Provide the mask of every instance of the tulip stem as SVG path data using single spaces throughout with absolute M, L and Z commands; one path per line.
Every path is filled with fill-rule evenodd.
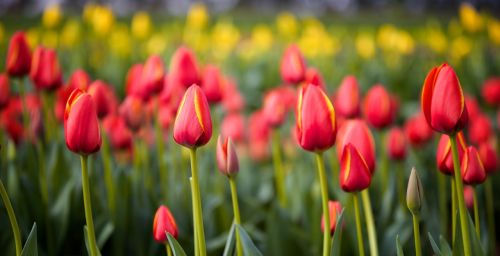
M 361 226 L 361 220 L 360 213 L 358 196 L 358 192 L 354 192 L 356 193 L 353 193 L 353 202 L 355 211 L 356 227 L 357 238 L 358 242 L 359 254 L 360 256 L 364 256 L 365 255 L 363 242 L 363 238 Z M 325 220 L 327 219 L 325 216 Z M 327 228 L 324 229 L 327 230 Z
M 278 199 L 280 203 L 285 208 L 287 204 L 287 199 L 285 191 L 285 185 L 284 181 L 285 181 L 283 165 L 280 149 L 280 136 L 278 130 L 274 130 L 272 133 L 272 146 L 273 162 L 275 171 L 275 175 L 276 187 Z
M 104 170 L 104 178 L 107 191 L 108 206 L 110 211 L 111 215 L 114 219 L 115 209 L 115 192 L 113 180 L 112 168 L 111 159 L 109 153 L 109 146 L 108 141 L 106 137 L 102 137 L 102 147 L 101 152 Z
M 98 256 L 98 250 L 96 241 L 93 221 L 92 212 L 90 192 L 88 174 L 88 169 L 87 164 L 88 156 L 84 155 L 81 155 L 82 180 L 82 185 L 84 201 L 85 215 L 87 227 L 87 232 L 90 251 L 90 256 Z
M 456 223 L 457 206 L 456 197 L 455 178 L 453 175 L 451 178 L 451 190 L 452 208 L 451 216 L 452 218 L 452 245 L 454 245 L 455 241 Z
M 229 180 L 231 192 L 232 200 L 234 215 L 234 223 L 240 225 L 241 221 L 237 193 L 235 177 L 233 176 L 229 176 Z M 236 243 L 237 249 L 237 255 L 239 256 L 243 256 L 243 250 L 239 233 L 237 230 L 236 234 L 236 238 L 237 244 Z
M 165 244 L 167 255 L 168 256 L 172 256 L 172 251 L 169 245 L 169 244 L 168 240 Z
M 0 182 L 0 194 L 2 198 L 4 204 L 10 221 L 14 237 L 16 252 L 16 256 L 20 256 L 22 251 L 22 247 L 21 236 L 18 224 L 12 205 L 5 188 L 3 183 L 1 179 Z
M 388 146 L 386 140 L 387 142 L 388 133 L 385 129 L 381 132 L 382 142 L 380 143 L 381 147 L 380 151 L 381 153 L 380 158 L 381 156 L 381 166 L 380 166 L 382 174 L 382 192 L 386 192 L 385 191 L 388 187 L 387 183 L 389 179 L 389 172 L 388 168 L 389 164 L 388 154 L 386 150 Z
M 197 208 L 195 200 L 193 198 L 192 202 L 193 214 L 193 226 L 194 230 L 193 234 L 194 240 L 194 250 L 195 256 L 199 256 L 200 254 L 199 242 L 198 237 L 198 232 L 196 222 L 197 224 L 197 219 L 195 214 L 194 213 L 195 209 Z M 191 177 L 190 176 L 189 181 L 191 190 L 191 194 L 194 195 L 195 191 L 194 190 L 193 181 Z
M 377 239 L 374 221 L 370 198 L 369 196 L 368 189 L 364 189 L 366 190 L 361 191 L 362 200 L 364 213 L 365 215 L 365 221 L 367 226 L 368 236 L 370 251 L 370 255 L 373 256 L 378 256 L 378 248 Z
M 324 165 L 323 152 L 316 152 L 316 159 L 321 190 L 322 198 L 322 204 L 324 220 L 323 243 L 323 256 L 330 256 L 330 234 L 331 236 L 330 227 L 330 223 L 328 201 L 329 197 L 328 194 L 328 190 L 326 177 L 326 173 Z
M 467 214 L 465 206 L 463 184 L 461 173 L 456 140 L 456 135 L 450 135 L 450 139 L 453 158 L 455 179 L 456 188 L 456 192 L 458 203 L 461 226 L 464 251 L 464 255 L 471 255 L 470 238 L 468 226 Z
M 475 228 L 478 238 L 480 238 L 480 223 L 478 207 L 477 193 L 475 187 L 473 190 L 473 199 L 474 217 Z
M 418 214 L 412 214 L 413 216 L 414 237 L 415 245 L 415 254 L 416 256 L 420 256 L 422 255 L 421 248 L 420 234 L 419 225 L 419 218 Z
M 206 254 L 205 236 L 204 233 L 203 218 L 200 193 L 197 166 L 196 152 L 196 148 L 190 148 L 191 171 L 192 175 L 192 180 L 191 184 L 192 188 L 192 194 L 193 206 L 197 206 L 193 210 L 195 218 L 195 232 L 198 240 L 199 250 L 200 256 L 205 256 Z
M 496 248 L 495 249 L 496 244 L 495 223 L 494 210 L 493 195 L 491 181 L 491 177 L 486 180 L 485 184 L 486 204 L 487 215 L 488 225 L 488 231 L 489 235 L 488 236 L 491 253 L 494 253 Z

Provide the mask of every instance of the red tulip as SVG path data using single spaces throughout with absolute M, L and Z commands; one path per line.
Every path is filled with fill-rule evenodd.
M 480 144 L 479 149 L 479 155 L 484 168 L 487 174 L 492 174 L 497 171 L 498 165 L 498 156 L 491 144 L 490 144 L 486 142 Z
M 305 76 L 306 69 L 306 65 L 302 54 L 299 49 L 296 45 L 290 45 L 285 51 L 283 56 L 281 60 L 280 70 L 282 79 L 285 83 L 290 84 L 298 84 L 304 80 Z
M 443 134 L 440 139 L 437 150 L 436 155 L 436 161 L 438 165 L 438 169 L 443 173 L 449 175 L 454 175 L 454 168 L 452 155 L 450 139 L 448 135 Z M 456 137 L 459 159 L 462 159 L 462 157 L 467 148 L 463 134 L 459 132 Z
M 63 123 L 66 103 L 71 93 L 77 88 L 86 91 L 91 81 L 89 76 L 84 70 L 78 69 L 73 72 L 68 81 L 66 86 L 59 88 L 56 93 L 56 100 L 54 108 L 54 112 L 57 120 Z
M 10 85 L 8 76 L 5 74 L 0 74 L 0 110 L 7 106 L 10 96 Z
M 474 202 L 473 192 L 474 194 L 474 187 L 467 185 L 464 186 L 464 192 L 463 190 L 464 195 L 464 199 L 466 207 L 470 210 L 474 209 L 473 208 Z
M 117 101 L 112 88 L 104 82 L 100 80 L 95 80 L 89 87 L 88 92 L 92 97 L 95 103 L 98 116 L 101 119 L 105 117 L 109 113 L 113 112 L 115 105 Z
M 371 174 L 367 164 L 363 157 L 353 144 L 349 143 L 344 147 L 340 164 L 340 184 L 342 189 L 347 192 L 356 192 L 361 191 L 369 187 L 371 180 Z
M 101 143 L 101 137 L 96 110 L 94 102 L 91 96 L 79 89 L 75 89 L 68 99 L 64 119 L 64 125 L 66 144 L 69 149 L 77 154 L 86 155 L 96 152 L 100 149 Z
M 224 93 L 224 82 L 219 70 L 215 65 L 207 65 L 203 71 L 203 75 L 201 87 L 206 95 L 208 102 L 213 103 L 217 103 L 221 101 L 223 97 Z
M 178 84 L 174 83 L 170 83 L 169 80 L 168 75 L 165 75 L 164 80 L 163 90 L 161 92 L 159 98 L 161 106 L 162 105 L 167 106 L 175 113 L 176 113 L 183 96 L 186 90 L 186 88 Z
M 162 129 L 167 130 L 169 129 L 173 122 L 175 117 L 175 113 L 169 105 L 165 104 L 160 104 L 159 107 L 158 112 L 158 116 Z
M 307 68 L 305 75 L 305 80 L 304 78 L 303 84 L 307 85 L 308 84 L 313 84 L 319 86 L 324 90 L 325 89 L 325 85 L 324 80 L 321 74 L 317 69 L 310 67 L 311 68 Z
M 404 127 L 406 135 L 411 145 L 417 147 L 422 145 L 428 142 L 432 139 L 434 132 L 428 124 L 422 112 L 420 112 L 416 115 L 415 115 L 408 119 Z
M 237 155 L 235 147 L 232 141 L 229 137 L 223 138 L 219 135 L 217 142 L 216 156 L 218 168 L 221 174 L 229 176 L 236 174 L 239 170 L 239 164 Z
M 159 243 L 163 243 L 167 242 L 167 237 L 166 233 L 170 234 L 173 237 L 177 239 L 178 237 L 178 230 L 177 225 L 173 216 L 168 208 L 162 205 L 156 211 L 153 223 L 153 236 L 155 240 Z
M 488 141 L 492 136 L 493 130 L 492 125 L 490 119 L 486 116 L 482 114 L 478 114 L 476 118 L 472 120 L 472 118 L 468 126 L 468 136 L 471 142 L 476 145 L 479 145 L 480 143 Z
M 225 85 L 225 90 L 223 98 L 223 103 L 222 103 L 224 107 L 227 112 L 239 112 L 243 110 L 245 106 L 245 100 L 238 89 L 237 85 L 234 80 L 230 78 L 226 78 L 224 81 Z
M 138 63 L 140 64 L 135 64 L 130 67 L 126 75 L 125 88 L 126 95 L 130 95 L 133 94 L 136 96 L 142 96 L 140 92 L 141 92 L 141 78 L 143 71 L 143 64 Z
M 146 61 L 143 67 L 141 77 L 141 86 L 145 92 L 146 98 L 148 98 L 161 92 L 163 88 L 163 80 L 165 73 L 164 68 L 164 64 L 160 56 L 156 55 L 151 55 Z
M 53 90 L 58 88 L 62 83 L 62 75 L 61 71 L 55 50 L 51 49 L 47 49 L 42 47 L 37 47 L 34 52 L 33 55 L 30 74 L 30 77 L 34 84 L 37 89 Z
M 196 58 L 190 49 L 183 47 L 179 47 L 176 51 L 172 57 L 170 64 L 170 73 L 169 78 L 171 83 L 176 83 L 186 88 L 187 88 L 194 84 L 199 84 L 201 79 L 200 78 L 199 70 Z
M 281 125 L 285 120 L 286 116 L 290 110 L 295 107 L 296 100 L 295 91 L 291 88 L 287 86 L 280 86 L 269 91 L 265 94 L 264 98 L 263 107 L 263 111 L 264 115 L 270 126 L 277 127 Z
M 249 142 L 250 155 L 252 159 L 256 161 L 260 161 L 264 160 L 268 157 L 269 151 L 268 144 L 269 146 L 270 134 L 271 130 L 266 120 L 262 111 L 256 111 L 250 115 L 248 123 L 249 138 L 248 142 Z
M 329 211 L 330 225 L 330 229 L 331 235 L 333 235 L 335 231 L 336 227 L 337 218 L 340 214 L 342 210 L 342 207 L 340 203 L 341 202 L 329 200 L 328 205 Z M 324 232 L 324 215 L 322 215 L 321 220 L 321 231 Z
M 7 75 L 14 77 L 21 77 L 29 74 L 31 65 L 31 51 L 26 38 L 24 31 L 17 31 L 11 38 L 7 54 L 6 65 Z
M 119 111 L 120 115 L 124 118 L 125 122 L 130 129 L 134 132 L 138 132 L 141 127 L 146 123 L 149 118 L 148 112 L 147 114 L 145 103 L 138 97 L 134 95 L 128 95 L 125 99 L 120 106 Z
M 335 113 L 334 108 L 328 97 L 319 87 L 307 85 L 299 90 L 299 96 L 297 108 L 297 120 L 298 138 L 300 146 L 304 149 L 310 151 L 323 151 L 334 145 L 337 131 Z
M 389 157 L 393 160 L 403 160 L 406 158 L 407 152 L 407 144 L 405 135 L 402 129 L 394 127 L 389 131 L 386 144 L 389 147 L 387 148 Z
M 465 104 L 467 108 L 467 113 L 469 121 L 470 120 L 469 124 L 481 113 L 481 110 L 477 101 L 473 96 L 469 95 L 465 95 Z
M 235 143 L 240 143 L 244 141 L 246 136 L 245 131 L 246 130 L 245 123 L 245 119 L 243 115 L 239 113 L 231 113 L 224 117 L 224 118 L 221 125 L 221 133 L 223 136 L 230 137 L 234 140 Z
M 78 88 L 84 91 L 86 91 L 91 82 L 91 80 L 89 76 L 85 71 L 81 69 L 76 69 L 72 74 L 69 79 L 67 83 L 67 87 L 74 89 Z
M 131 149 L 132 145 L 132 133 L 128 128 L 123 118 L 116 114 L 111 114 L 106 116 L 103 122 L 104 131 L 105 131 L 109 139 L 110 144 L 112 149 L 122 150 L 125 149 Z
M 340 117 L 348 118 L 353 118 L 358 116 L 360 111 L 360 98 L 359 85 L 355 77 L 351 75 L 352 76 L 346 76 L 342 81 L 336 93 L 334 98 L 335 108 Z
M 441 133 L 452 134 L 463 129 L 467 123 L 468 117 L 463 92 L 460 83 L 456 74 L 452 67 L 445 63 L 438 67 L 435 67 L 430 71 L 425 80 L 421 96 L 421 107 L 428 123 L 433 129 Z
M 190 86 L 184 95 L 184 96 L 180 104 L 174 123 L 173 138 L 179 144 L 190 148 L 194 148 L 207 144 L 212 135 L 212 124 L 208 102 L 201 88 L 197 85 Z
M 482 92 L 482 96 L 486 103 L 492 106 L 500 106 L 500 77 L 495 77 L 489 79 L 483 84 L 481 92 Z
M 0 113 L 0 124 L 1 126 L 9 137 L 16 145 L 20 143 L 24 138 L 24 127 L 22 121 L 21 123 L 22 117 L 22 105 L 21 101 L 19 97 L 12 97 L 8 102 L 4 109 Z
M 360 119 L 352 119 L 344 122 L 340 128 L 338 134 L 336 150 L 337 150 L 337 158 L 341 160 L 344 149 L 349 143 L 353 145 L 359 152 L 365 161 L 371 174 L 373 174 L 375 170 L 375 162 L 376 158 L 375 153 L 375 144 L 373 136 L 365 121 Z
M 396 104 L 394 100 L 385 89 L 383 85 L 377 84 L 370 89 L 365 97 L 363 104 L 363 110 L 365 117 L 369 124 L 378 129 L 385 128 L 393 122 L 396 115 Z
M 474 185 L 483 183 L 486 179 L 486 173 L 484 168 L 477 150 L 474 146 L 469 146 L 466 151 L 462 158 L 461 166 L 462 178 L 465 184 Z

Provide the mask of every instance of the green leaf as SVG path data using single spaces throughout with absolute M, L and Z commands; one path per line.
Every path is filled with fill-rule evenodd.
M 113 233 L 114 229 L 114 227 L 113 223 L 109 222 L 108 221 L 101 231 L 97 239 L 97 243 L 100 248 L 102 248 L 106 242 Z
M 397 255 L 398 256 L 404 256 L 403 250 L 399 240 L 399 235 L 397 235 L 396 238 Z
M 343 227 L 343 216 L 345 209 L 346 208 L 342 208 L 341 214 L 337 216 L 334 235 L 333 236 L 332 244 L 331 253 L 332 256 L 337 256 L 341 255 L 341 248 Z
M 468 226 L 471 250 L 471 254 L 475 256 L 480 256 L 484 255 L 484 252 L 481 246 L 481 244 L 479 239 L 476 234 L 474 225 L 470 216 L 468 212 L 467 214 L 468 220 Z M 458 212 L 457 214 L 457 225 L 455 237 L 455 242 L 453 250 L 453 255 L 458 255 L 456 256 L 464 255 L 463 246 L 462 234 Z
M 431 244 L 431 246 L 436 256 L 440 256 L 443 255 L 440 249 L 433 238 L 430 232 L 428 234 L 429 240 Z
M 251 239 L 246 231 L 240 225 L 236 225 L 237 229 L 237 232 L 239 232 L 243 249 L 244 253 L 245 256 L 261 256 L 262 254 L 255 245 Z
M 223 255 L 224 256 L 230 256 L 233 254 L 235 243 L 235 224 L 233 224 L 229 232 L 224 250 Z
M 37 242 L 37 228 L 36 223 L 35 221 L 23 249 L 21 253 L 21 256 L 36 256 L 38 255 Z
M 174 256 L 186 256 L 186 254 L 183 249 L 177 241 L 171 234 L 167 233 L 166 233 L 169 243 L 170 246 L 172 250 Z
M 88 238 L 88 229 L 86 225 L 84 227 L 84 237 L 85 245 L 89 256 L 91 254 Z M 102 254 L 100 252 L 98 248 L 97 252 L 99 256 Z
M 452 255 L 452 251 L 450 246 L 446 240 L 441 234 L 440 237 L 440 244 L 442 252 L 442 255 L 446 256 L 450 256 Z

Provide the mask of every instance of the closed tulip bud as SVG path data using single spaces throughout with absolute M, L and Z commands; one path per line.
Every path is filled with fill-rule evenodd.
M 386 144 L 389 147 L 387 148 L 390 159 L 395 160 L 403 160 L 406 158 L 407 152 L 407 143 L 405 135 L 402 129 L 394 127 L 389 131 Z
M 365 117 L 369 124 L 378 129 L 384 128 L 388 126 L 393 122 L 396 115 L 396 104 L 394 100 L 385 89 L 383 85 L 377 84 L 370 89 L 365 97 L 363 104 L 363 110 Z
M 349 143 L 344 147 L 340 164 L 340 184 L 342 189 L 346 192 L 358 192 L 363 190 L 369 187 L 372 179 L 370 171 L 367 164 L 363 157 L 358 150 L 353 144 Z
M 307 86 L 300 88 L 297 109 L 297 120 L 298 138 L 300 146 L 305 150 L 317 152 L 326 150 L 335 144 L 337 130 L 335 112 L 333 106 L 328 97 L 319 87 L 312 85 L 305 85 Z
M 482 96 L 486 103 L 491 106 L 500 106 L 500 77 L 495 77 L 487 80 L 483 85 L 481 91 Z
M 298 84 L 304 80 L 306 71 L 306 65 L 302 54 L 299 49 L 296 45 L 290 45 L 286 50 L 281 60 L 280 69 L 282 79 L 285 83 L 290 84 Z
M 140 77 L 140 92 L 139 92 L 144 100 L 148 99 L 152 96 L 157 94 L 161 92 L 163 88 L 163 80 L 165 73 L 164 68 L 164 64 L 160 56 L 156 55 L 151 55 L 146 61 L 142 69 Z
M 360 99 L 359 84 L 354 76 L 346 76 L 342 81 L 336 93 L 334 98 L 335 108 L 339 116 L 346 118 L 353 118 L 358 116 L 360 111 Z
M 244 98 L 238 89 L 237 85 L 234 80 L 230 78 L 226 78 L 224 81 L 225 85 L 225 90 L 223 98 L 223 103 L 222 101 L 223 106 L 227 112 L 239 112 L 243 110 L 245 106 L 246 103 Z
M 204 70 L 203 75 L 201 87 L 205 94 L 209 103 L 217 103 L 221 101 L 223 97 L 224 93 L 224 82 L 219 70 L 215 65 L 207 65 Z
M 461 166 L 462 178 L 464 183 L 470 185 L 474 185 L 483 183 L 486 179 L 486 173 L 479 155 L 475 147 L 469 146 L 466 151 L 462 158 Z
M 101 137 L 97 115 L 94 102 L 91 96 L 79 89 L 75 89 L 69 98 L 66 107 L 64 119 L 64 125 L 66 144 L 69 149 L 75 153 L 83 155 L 87 155 L 98 151 L 101 146 Z
M 221 134 L 224 136 L 231 137 L 234 141 L 236 144 L 244 142 L 246 137 L 245 131 L 246 131 L 245 121 L 245 117 L 242 114 L 238 113 L 231 113 L 224 117 L 224 118 L 221 125 Z
M 287 86 L 281 86 L 268 91 L 264 97 L 263 107 L 263 111 L 264 115 L 270 126 L 274 127 L 278 127 L 284 122 L 287 115 L 289 111 L 295 107 L 296 98 L 295 95 L 295 91 L 291 88 Z
M 422 111 L 424 114 L 429 125 L 436 131 L 447 134 L 453 134 L 463 129 L 467 123 L 468 117 L 463 92 L 458 78 L 452 67 L 445 63 L 438 67 L 434 67 L 427 76 L 424 82 L 421 97 L 421 103 Z
M 153 236 L 156 242 L 163 243 L 167 242 L 167 233 L 173 237 L 177 239 L 178 237 L 178 230 L 177 225 L 173 216 L 168 208 L 162 205 L 157 209 L 154 217 L 153 226 Z
M 7 106 L 10 96 L 10 88 L 9 79 L 7 75 L 5 74 L 0 74 L 0 110 Z
M 125 122 L 130 129 L 134 132 L 138 132 L 143 125 L 145 124 L 149 117 L 148 117 L 145 104 L 139 97 L 132 95 L 128 95 L 125 99 L 120 106 L 119 111 L 120 115 L 124 118 Z
M 125 89 L 126 95 L 130 95 L 141 96 L 140 94 L 141 88 L 141 78 L 143 70 L 143 65 L 139 63 L 140 64 L 135 64 L 130 67 L 127 73 L 125 83 Z
M 196 58 L 190 49 L 183 47 L 179 47 L 176 51 L 172 57 L 170 64 L 170 73 L 169 77 L 172 83 L 176 83 L 186 88 L 194 84 L 200 84 L 200 77 L 199 70 Z
M 313 84 L 318 86 L 322 88 L 323 89 L 325 89 L 325 85 L 324 80 L 320 72 L 316 69 L 311 67 L 306 70 L 305 77 L 303 83 L 307 85 L 308 84 Z
M 81 69 L 77 69 L 71 75 L 67 84 L 67 87 L 72 88 L 73 90 L 77 88 L 86 91 L 91 82 L 91 80 L 89 76 L 85 71 Z
M 217 142 L 217 146 L 216 155 L 217 163 L 220 173 L 224 175 L 229 176 L 236 174 L 239 170 L 239 165 L 235 147 L 232 141 L 229 137 L 223 138 L 219 135 Z
M 408 119 L 405 125 L 404 129 L 407 137 L 411 145 L 417 147 L 427 143 L 432 139 L 434 132 L 428 124 L 422 112 L 419 112 L 418 114 Z
M 128 128 L 123 118 L 116 114 L 111 114 L 106 116 L 103 122 L 104 131 L 105 131 L 109 139 L 110 144 L 112 149 L 120 150 L 131 149 L 132 145 L 132 133 Z
M 12 77 L 21 77 L 29 74 L 31 65 L 31 51 L 27 41 L 25 33 L 22 31 L 17 31 L 11 38 L 7 54 L 6 65 L 7 74 Z
M 494 149 L 491 145 L 490 143 L 485 142 L 480 144 L 479 149 L 479 155 L 484 168 L 487 174 L 492 174 L 497 171 L 498 165 L 498 156 Z
M 206 97 L 201 89 L 198 85 L 194 85 L 189 87 L 184 96 L 180 104 L 174 124 L 173 136 L 175 141 L 179 144 L 189 148 L 194 148 L 205 145 L 210 139 L 212 135 L 212 123 L 210 113 L 210 109 Z
M 328 205 L 329 210 L 330 226 L 330 234 L 333 235 L 335 231 L 337 219 L 340 214 L 342 210 L 342 207 L 340 203 L 341 202 L 329 200 Z M 324 232 L 324 220 L 325 216 L 323 215 L 322 214 L 321 221 L 321 231 Z
M 62 83 L 62 75 L 60 66 L 57 57 L 56 51 L 52 49 L 48 49 L 41 47 L 39 47 L 34 50 L 31 66 L 30 77 L 34 84 L 37 89 L 42 90 L 53 90 L 58 88 Z
M 113 103 L 114 94 L 111 87 L 104 82 L 100 80 L 96 80 L 96 81 L 92 83 L 89 87 L 88 92 L 92 97 L 95 103 L 98 117 L 101 119 L 105 117 L 108 113 L 112 112 L 113 108 Z
M 464 199 L 466 207 L 470 210 L 474 209 L 473 208 L 474 202 L 474 187 L 467 185 L 464 186 L 464 192 L 463 190 L 464 195 Z
M 478 145 L 489 140 L 492 136 L 493 131 L 492 124 L 489 118 L 486 116 L 482 114 L 478 114 L 476 118 L 469 123 L 468 130 L 468 136 L 472 144 Z
M 437 150 L 436 155 L 436 161 L 438 165 L 438 169 L 443 173 L 449 175 L 454 175 L 454 168 L 452 154 L 451 149 L 451 145 L 449 136 L 443 134 L 440 139 Z M 461 159 L 467 149 L 467 148 L 463 134 L 461 132 L 457 134 L 456 138 L 458 150 L 459 159 Z
M 415 168 L 413 167 L 411 171 L 410 177 L 408 182 L 406 199 L 407 203 L 407 206 L 412 213 L 413 214 L 419 214 L 421 209 L 423 198 L 423 188 L 419 177 Z
M 469 95 L 465 95 L 465 102 L 467 109 L 468 118 L 472 123 L 472 120 L 475 120 L 477 116 L 481 113 L 481 110 L 479 105 L 477 101 L 473 96 Z
M 375 170 L 375 162 L 376 158 L 375 153 L 375 144 L 373 136 L 365 121 L 360 119 L 351 119 L 344 122 L 340 128 L 337 137 L 337 147 L 336 145 L 337 155 L 338 159 L 341 159 L 345 146 L 350 143 L 357 149 L 365 161 L 371 174 L 373 174 Z

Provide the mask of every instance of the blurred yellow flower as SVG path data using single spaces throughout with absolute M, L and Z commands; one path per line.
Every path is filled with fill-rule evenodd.
M 149 57 L 149 55 L 158 54 L 162 54 L 166 49 L 168 45 L 168 43 L 166 39 L 168 37 L 161 33 L 155 33 L 157 34 L 153 34 L 146 44 L 146 52 Z
M 125 58 L 130 55 L 131 49 L 130 38 L 128 29 L 126 25 L 122 24 L 117 24 L 110 34 L 110 38 L 108 42 L 112 53 L 117 56 L 123 58 Z
M 271 30 L 267 25 L 263 24 L 258 24 L 252 29 L 251 40 L 252 45 L 256 48 L 257 51 L 261 52 L 265 52 L 269 50 L 272 46 L 273 42 L 273 34 Z
M 368 33 L 360 33 L 356 38 L 355 43 L 356 49 L 358 53 L 362 58 L 369 59 L 374 57 L 376 48 L 375 45 L 374 39 L 372 35 Z
M 472 51 L 472 44 L 471 40 L 464 36 L 461 36 L 456 38 L 451 42 L 450 48 L 450 52 L 449 53 L 451 58 L 453 62 L 459 62 Z
M 191 5 L 187 15 L 186 26 L 191 29 L 197 29 L 199 30 L 205 28 L 208 23 L 209 19 L 209 15 L 207 10 L 204 4 L 202 3 L 195 3 Z
M 304 55 L 309 58 L 324 57 L 329 57 L 335 55 L 340 49 L 340 43 L 337 38 L 330 35 L 326 30 L 324 26 L 321 22 L 314 18 L 309 18 L 304 21 L 303 31 L 302 34 L 298 40 L 298 45 Z
M 42 44 L 47 47 L 52 48 L 57 48 L 58 42 L 58 33 L 52 30 L 48 30 L 50 31 L 45 31 L 43 35 L 42 36 Z
M 394 51 L 401 54 L 409 54 L 413 53 L 415 45 L 413 37 L 405 30 L 399 29 L 390 24 L 385 24 L 380 27 L 377 37 L 377 42 L 380 48 L 384 50 L 389 52 Z
M 397 48 L 399 52 L 406 55 L 414 52 L 415 44 L 414 40 L 410 33 L 406 31 L 402 30 L 400 30 L 398 34 L 398 40 L 397 44 L 398 48 Z
M 234 49 L 238 43 L 240 39 L 240 33 L 237 27 L 234 26 L 231 22 L 227 21 L 220 21 L 215 24 L 212 32 L 211 39 L 212 51 L 215 58 L 220 60 L 228 56 Z
M 5 31 L 4 27 L 2 23 L 0 23 L 0 43 L 4 41 Z
M 477 12 L 473 6 L 468 3 L 461 3 L 459 11 L 459 15 L 460 21 L 465 30 L 469 32 L 477 32 L 482 30 L 483 26 L 483 21 L 481 15 Z
M 114 16 L 112 11 L 110 7 L 99 5 L 91 6 L 87 5 L 90 6 L 85 9 L 84 16 L 87 15 L 90 22 L 92 26 L 94 32 L 99 36 L 106 36 L 110 32 L 114 22 Z M 92 9 L 86 9 L 90 7 Z
M 44 10 L 42 18 L 42 22 L 44 27 L 48 28 L 52 28 L 58 25 L 62 17 L 61 11 L 59 5 L 55 4 L 51 5 L 50 5 Z
M 276 27 L 280 36 L 286 40 L 290 41 L 294 39 L 297 33 L 298 27 L 298 23 L 295 16 L 292 13 L 288 12 L 281 12 L 276 18 Z
M 96 9 L 98 5 L 92 2 L 88 2 L 84 7 L 82 16 L 84 21 L 88 23 L 92 23 L 92 20 Z
M 40 41 L 40 32 L 38 28 L 34 27 L 28 30 L 26 36 L 27 34 L 27 39 L 30 46 L 30 48 L 34 49 L 39 43 Z
M 438 28 L 440 27 L 433 28 L 435 27 L 430 27 L 424 31 L 424 37 L 425 43 L 430 49 L 436 53 L 441 54 L 442 54 L 447 50 L 448 44 L 447 39 L 444 33 Z
M 80 24 L 76 19 L 72 19 L 67 22 L 62 29 L 60 37 L 60 42 L 61 46 L 70 49 L 74 47 L 81 39 L 81 29 Z
M 146 38 L 150 33 L 152 29 L 151 27 L 152 27 L 151 19 L 147 12 L 142 11 L 138 11 L 140 12 L 135 13 L 132 19 L 131 25 L 132 35 L 136 38 L 141 40 Z
M 500 46 L 500 21 L 497 20 L 493 18 L 491 18 L 488 22 L 488 34 L 490 39 L 492 43 L 498 46 L 499 44 Z

